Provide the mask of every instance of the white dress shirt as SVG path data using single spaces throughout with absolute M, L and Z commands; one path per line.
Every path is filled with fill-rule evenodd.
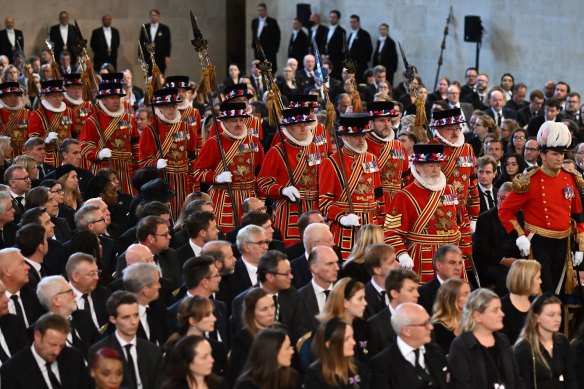
M 262 31 L 266 24 L 266 18 L 264 17 L 260 17 L 259 20 L 258 24 L 257 37 L 259 38 L 262 32 Z
M 55 389 L 51 384 L 48 373 L 47 367 L 46 365 L 47 361 L 42 358 L 36 351 L 34 345 L 30 345 L 33 356 L 39 367 L 42 375 L 48 388 Z M 58 362 L 54 361 L 51 365 L 51 369 L 54 374 L 59 382 L 62 383 L 58 367 Z
M 379 37 L 379 46 L 378 53 L 381 53 L 382 51 L 387 38 L 388 37 Z
M 10 43 L 13 48 L 16 44 L 16 40 L 15 33 L 14 29 L 7 29 L 7 36 Z
M 415 367 L 416 361 L 416 357 L 414 351 L 415 349 L 410 346 L 406 343 L 398 336 L 397 339 L 397 344 L 400 351 L 403 357 L 410 363 Z M 419 363 L 422 368 L 426 369 L 425 362 L 425 357 L 424 359 L 425 350 L 424 346 L 419 348 L 420 352 L 419 357 Z
M 152 43 L 155 39 L 156 35 L 158 29 L 159 23 L 151 23 L 150 28 L 150 32 Z
M 254 265 L 246 261 L 244 257 L 242 255 L 242 260 L 245 266 L 251 281 L 252 286 L 257 284 L 257 266 Z
M 330 294 L 331 286 L 327 289 L 325 289 L 321 287 L 312 279 L 311 281 L 314 291 L 318 306 L 319 310 L 319 313 L 322 312 L 326 302 L 326 297 L 325 290 L 330 290 L 329 291 Z
M 349 39 L 349 44 L 348 42 L 349 49 L 351 49 L 354 42 L 357 37 L 357 35 L 359 31 L 359 29 L 352 31 L 350 36 Z
M 200 254 L 202 250 L 202 247 L 200 247 L 194 243 L 193 243 L 192 239 L 189 239 L 189 244 L 194 253 L 194 254 L 197 258 Z
M 329 42 L 333 35 L 336 29 L 337 25 L 333 26 L 331 25 L 329 28 L 329 30 L 327 36 L 327 43 Z
M 139 305 L 139 318 L 147 338 L 150 339 L 150 332 L 149 323 L 148 325 L 146 310 L 148 307 L 143 305 Z
M 78 290 L 70 283 L 69 283 L 75 295 L 76 304 L 78 309 L 83 311 L 85 308 L 85 301 L 83 298 L 83 293 Z M 88 297 L 89 309 L 93 323 L 98 330 L 100 330 L 99 322 L 98 322 L 91 294 L 89 292 Z
M 137 389 L 142 389 L 142 384 L 138 366 L 137 342 L 137 338 L 135 336 L 132 341 L 128 342 L 121 338 L 118 333 L 116 329 L 115 334 L 117 339 L 120 344 L 124 354 L 125 359 L 127 360 L 127 352 L 124 346 L 128 344 L 132 344 L 133 346 L 130 351 L 130 353 L 133 359 L 134 364 L 134 368 L 137 384 Z
M 107 48 L 111 48 L 112 34 L 112 32 L 111 27 L 105 27 L 104 25 L 103 30 L 104 34 L 107 46 L 109 47 Z
M 67 45 L 68 33 L 68 25 L 69 24 L 65 25 L 60 24 L 59 29 L 60 29 L 60 33 L 65 46 Z
M 377 292 L 380 296 L 383 291 L 384 293 L 385 302 L 384 300 L 385 305 L 389 305 L 389 298 L 387 293 L 385 293 L 386 292 L 384 288 L 378 285 L 372 277 L 371 281 L 374 288 Z
M 16 315 L 16 309 L 14 304 L 15 304 L 11 297 L 13 294 L 7 290 L 6 289 L 5 293 L 9 300 L 8 303 L 8 307 L 9 313 Z M 18 296 L 18 303 L 19 303 L 23 313 L 24 317 L 25 326 L 28 328 L 30 324 L 25 311 L 20 294 L 20 291 L 15 292 L 17 293 L 13 293 Z

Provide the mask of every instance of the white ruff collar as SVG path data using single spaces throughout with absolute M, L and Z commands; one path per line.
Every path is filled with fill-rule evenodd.
M 231 138 L 234 139 L 239 140 L 243 139 L 248 135 L 247 126 L 244 125 L 244 130 L 242 134 L 238 136 L 235 135 L 229 132 L 224 125 L 223 122 L 220 122 L 220 124 L 224 133 L 225 134 Z
M 78 105 L 82 104 L 84 102 L 82 98 L 78 99 L 74 99 L 66 92 L 64 92 L 64 96 L 71 104 Z
M 395 136 L 393 129 L 394 128 L 392 128 L 389 135 L 387 137 L 383 138 L 378 135 L 373 131 L 371 132 L 373 136 L 377 138 L 379 140 L 385 142 L 390 142 L 394 140 Z
M 298 146 L 308 146 L 312 143 L 313 139 L 313 135 L 311 130 L 308 133 L 308 137 L 307 139 L 303 141 L 297 140 L 294 136 L 290 134 L 286 127 L 281 127 L 282 131 L 286 137 L 290 140 L 290 142 Z
M 59 108 L 55 108 L 51 105 L 45 100 L 42 100 L 41 102 L 44 108 L 52 112 L 54 112 L 58 113 L 63 112 L 66 110 L 66 106 L 64 102 L 61 102 L 61 104 Z
M 351 146 L 348 142 L 344 142 L 344 146 L 348 149 L 358 154 L 364 154 L 367 152 L 368 148 L 368 145 L 365 141 L 364 147 L 361 149 L 357 149 Z
M 17 105 L 15 106 L 9 106 L 0 101 L 0 108 L 4 108 L 10 111 L 16 111 L 20 110 L 24 106 L 23 102 L 19 99 Z
M 123 103 L 120 108 L 117 112 L 113 112 L 107 109 L 104 105 L 101 100 L 98 100 L 98 104 L 101 110 L 102 109 L 108 116 L 113 117 L 118 117 L 122 116 L 125 112 L 125 107 L 124 109 Z
M 425 179 L 420 176 L 416 169 L 416 165 L 411 163 L 411 172 L 417 182 L 423 187 L 429 190 L 434 192 L 439 191 L 445 188 L 446 184 L 446 180 L 445 175 L 441 171 L 436 183 L 432 184 L 427 182 Z
M 167 119 L 163 114 L 158 107 L 155 107 L 155 113 L 156 115 L 162 122 L 170 124 L 174 124 L 180 121 L 181 119 L 181 115 L 179 111 L 177 109 L 175 112 L 175 118 L 171 119 Z
M 187 109 L 187 108 L 191 107 L 191 101 L 186 99 L 184 101 L 177 105 L 177 108 L 182 111 L 183 110 Z
M 453 143 L 447 140 L 442 136 L 439 134 L 438 130 L 435 129 L 433 132 L 434 134 L 440 141 L 448 146 L 453 147 L 461 147 L 464 143 L 464 136 L 462 136 L 462 132 L 458 139 L 456 143 Z

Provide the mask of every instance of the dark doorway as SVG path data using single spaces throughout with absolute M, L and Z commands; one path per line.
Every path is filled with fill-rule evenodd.
M 246 35 L 247 31 L 246 26 L 246 20 L 244 16 L 246 13 L 246 0 L 230 0 L 227 2 L 226 13 L 226 38 L 227 62 L 224 69 L 228 69 L 229 64 L 233 63 L 237 64 L 243 77 L 246 71 Z M 217 75 L 218 81 L 223 79 L 228 75 Z

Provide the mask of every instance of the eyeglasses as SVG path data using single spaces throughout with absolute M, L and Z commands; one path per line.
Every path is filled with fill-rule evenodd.
M 64 193 L 64 190 L 62 189 L 57 189 L 53 190 L 49 190 L 50 193 Z
M 104 222 L 106 221 L 105 218 L 101 217 L 103 218 L 99 219 L 89 222 L 91 223 L 95 223 Z
M 427 327 L 431 326 L 431 322 L 429 318 L 428 320 L 422 323 L 416 324 L 412 324 L 406 325 L 409 327 L 422 327 L 429 328 Z
M 270 240 L 262 240 L 255 242 L 251 241 L 247 242 L 251 244 L 256 244 L 260 246 L 264 245 L 268 247 L 271 242 Z
M 291 275 L 292 273 L 291 269 L 290 271 L 284 273 L 274 272 L 270 272 L 270 274 L 285 276 L 286 276 L 286 277 Z
M 527 138 L 524 136 L 513 136 L 513 139 L 520 140 L 524 140 Z
M 69 290 L 62 291 L 56 294 L 55 296 L 58 296 L 62 294 L 67 294 L 69 293 L 74 294 L 73 289 L 67 289 Z
M 26 177 L 18 178 L 12 178 L 12 180 L 16 181 L 21 180 L 26 181 L 31 180 L 31 177 L 29 176 L 24 176 Z

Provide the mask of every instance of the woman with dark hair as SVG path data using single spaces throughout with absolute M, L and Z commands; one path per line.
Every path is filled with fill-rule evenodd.
M 166 362 L 166 370 L 161 389 L 228 389 L 227 382 L 222 378 L 213 374 L 213 368 L 214 360 L 212 356 L 212 349 L 210 344 L 204 337 L 193 335 L 180 339 L 167 355 Z
M 525 389 L 552 389 L 556 388 L 577 389 L 577 383 L 570 353 L 570 347 L 568 338 L 559 332 L 562 320 L 562 305 L 560 300 L 552 294 L 547 293 L 535 299 L 529 310 L 525 323 L 515 347 L 514 353 L 519 367 L 519 372 L 523 380 Z
M 294 389 L 302 387 L 301 380 L 299 375 L 291 366 L 294 349 L 289 337 L 284 329 L 278 328 L 260 330 L 253 343 L 242 374 L 237 381 L 235 385 L 235 389 L 270 389 L 274 388 L 283 389 Z
M 443 77 L 439 79 L 436 89 L 433 93 L 429 94 L 427 100 L 430 105 L 437 101 L 441 101 L 439 100 L 446 101 L 447 99 L 447 90 L 450 85 L 450 81 L 448 77 Z
M 528 135 L 525 129 L 519 127 L 518 123 L 511 119 L 505 119 L 506 125 L 512 128 L 516 125 L 518 127 L 514 129 L 509 138 L 509 142 L 507 148 L 507 153 L 515 153 L 519 154 L 523 156 L 525 144 L 526 144 Z M 512 120 L 511 124 L 508 123 Z
M 509 73 L 504 73 L 501 78 L 500 87 L 502 88 L 505 100 L 505 102 L 509 101 L 512 97 L 512 93 L 514 85 L 514 76 Z
M 76 228 L 74 220 L 74 215 L 75 213 L 73 209 L 67 206 L 63 205 L 64 197 L 64 191 L 61 183 L 56 180 L 52 179 L 45 179 L 38 185 L 49 188 L 49 192 L 54 195 L 59 205 L 58 217 L 65 219 L 73 231 Z
M 124 210 L 127 214 L 130 204 L 132 200 L 131 194 L 121 192 L 121 184 L 118 173 L 114 169 L 110 168 L 101 168 L 96 174 L 96 176 L 104 176 L 108 178 L 113 185 L 118 195 L 118 203 Z
M 79 189 L 79 185 L 78 176 L 74 166 L 72 165 L 61 165 L 56 171 L 57 180 L 61 185 L 64 191 L 64 196 L 63 205 L 68 207 L 76 211 L 82 204 L 83 198 Z
M 136 212 L 142 200 L 142 196 L 140 190 L 142 186 L 150 181 L 155 179 L 159 177 L 158 170 L 154 167 L 146 167 L 139 169 L 132 175 L 131 180 L 132 187 L 135 193 L 136 193 L 132 199 L 129 209 L 129 214 L 130 222 L 134 224 L 137 223 L 138 219 Z
M 313 351 L 318 359 L 305 371 L 304 384 L 305 389 L 331 389 L 335 388 L 342 389 L 351 389 L 368 388 L 367 375 L 365 366 L 354 360 L 354 351 L 356 342 L 353 337 L 353 329 L 351 325 L 336 317 L 329 320 L 321 322 L 316 332 L 312 345 Z
M 85 199 L 100 198 L 106 203 L 110 212 L 111 222 L 110 226 L 108 226 L 108 230 L 119 232 L 127 230 L 130 226 L 128 222 L 127 212 L 120 206 L 118 194 L 113 183 L 105 175 L 96 175 L 88 182 L 85 194 Z M 113 236 L 119 236 L 119 234 L 114 233 Z
M 225 343 L 210 339 L 205 335 L 214 331 L 217 319 L 213 314 L 214 308 L 213 302 L 207 298 L 197 295 L 183 299 L 179 306 L 177 317 L 178 324 L 177 329 L 168 339 L 164 347 L 167 353 L 171 350 L 178 341 L 184 337 L 193 335 L 205 337 L 212 347 L 212 355 L 215 362 L 213 368 L 213 372 L 223 377 L 227 377 L 228 357 L 228 350 Z
M 120 389 L 123 379 L 123 363 L 122 356 L 115 349 L 107 347 L 103 347 L 94 354 L 90 368 L 90 376 L 94 379 L 95 389 Z
M 238 332 L 232 342 L 232 347 L 229 360 L 230 369 L 230 380 L 233 384 L 237 379 L 247 358 L 250 349 L 256 336 L 261 329 L 274 327 L 276 310 L 274 300 L 270 294 L 265 290 L 261 288 L 254 288 L 245 295 L 243 302 L 243 307 L 242 316 L 244 328 Z
M 103 251 L 100 241 L 96 234 L 86 230 L 78 231 L 72 236 L 66 250 L 69 255 L 79 252 L 91 255 L 95 258 L 100 273 L 98 284 L 106 286 L 113 281 L 112 275 L 115 270 L 115 266 L 112 264 L 105 264 L 102 257 Z
M 512 182 L 514 177 L 521 173 L 525 170 L 526 166 L 525 160 L 521 154 L 515 153 L 511 153 L 505 155 L 502 161 L 502 166 L 503 168 L 500 176 L 494 184 L 498 189 L 504 182 Z

